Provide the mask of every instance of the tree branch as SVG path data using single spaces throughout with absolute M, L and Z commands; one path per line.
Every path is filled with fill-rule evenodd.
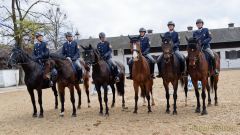
M 14 30 L 11 26 L 4 24 L 0 22 L 0 26 L 3 26 L 8 28 L 14 31 Z

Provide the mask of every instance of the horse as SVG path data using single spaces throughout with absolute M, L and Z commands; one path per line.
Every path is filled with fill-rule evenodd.
M 44 116 L 43 114 L 42 99 L 42 89 L 45 89 L 50 87 L 49 84 L 49 79 L 44 79 L 44 76 L 42 66 L 38 63 L 33 60 L 27 53 L 20 49 L 16 48 L 14 48 L 11 53 L 8 63 L 9 67 L 12 67 L 17 65 L 21 65 L 25 73 L 25 78 L 24 78 L 27 88 L 29 95 L 30 95 L 33 107 L 33 117 L 37 117 L 37 110 L 36 106 L 34 93 L 34 89 L 36 89 L 38 94 L 38 102 L 40 106 L 40 113 L 38 117 L 41 118 L 45 117 Z M 56 87 L 56 82 L 53 82 L 52 91 L 54 92 L 55 100 L 55 109 L 59 108 L 58 107 L 58 95 Z
M 163 53 L 162 59 L 160 59 L 158 66 L 161 66 L 162 71 L 161 71 L 163 82 L 164 87 L 165 89 L 167 102 L 167 106 L 166 113 L 170 114 L 170 110 L 169 97 L 170 99 L 169 90 L 169 83 L 171 83 L 173 87 L 174 91 L 173 95 L 174 101 L 173 111 L 173 115 L 176 115 L 177 113 L 177 104 L 176 106 L 177 99 L 178 81 L 180 80 L 182 86 L 184 86 L 185 94 L 187 100 L 187 86 L 188 80 L 187 82 L 187 77 L 183 76 L 180 70 L 180 62 L 176 56 L 173 51 L 173 44 L 171 39 L 170 38 L 162 37 L 162 35 L 160 35 L 160 36 L 162 40 L 162 44 L 161 46 Z M 185 101 L 187 101 L 186 99 Z
M 200 111 L 202 115 L 206 115 L 207 113 L 206 105 L 205 102 L 206 96 L 205 89 L 207 89 L 208 93 L 208 105 L 211 105 L 210 88 L 211 86 L 211 88 L 215 90 L 215 105 L 218 105 L 217 94 L 217 84 L 219 79 L 219 75 L 214 75 L 214 73 L 209 64 L 208 65 L 208 60 L 205 54 L 202 50 L 201 43 L 199 39 L 195 38 L 189 38 L 189 40 L 186 36 L 186 39 L 188 43 L 187 50 L 188 54 L 187 59 L 187 65 L 188 73 L 189 73 L 195 90 L 195 94 L 197 99 L 197 107 L 195 111 L 196 113 L 200 113 Z M 200 107 L 200 106 L 198 86 L 198 81 L 201 81 L 202 85 L 202 98 L 203 102 L 202 113 Z M 220 59 L 218 55 L 214 52 L 216 63 L 216 67 L 220 72 Z M 210 76 L 210 85 L 209 87 L 209 83 L 208 79 Z
M 138 108 L 137 101 L 138 103 L 138 98 L 139 86 L 141 89 L 141 95 L 144 99 L 146 97 L 148 104 L 148 113 L 153 112 L 151 111 L 150 100 L 150 93 L 152 93 L 153 81 L 152 77 L 151 79 L 150 69 L 149 65 L 145 57 L 142 55 L 141 50 L 140 41 L 140 37 L 132 37 L 128 36 L 130 40 L 130 45 L 134 63 L 133 64 L 132 73 L 134 92 L 135 90 L 135 108 L 133 113 L 137 113 Z
M 107 63 L 101 58 L 99 52 L 90 45 L 88 46 L 81 46 L 83 49 L 84 50 L 83 55 L 84 61 L 88 64 L 92 66 L 92 74 L 93 82 L 97 91 L 98 95 L 98 99 L 100 104 L 100 110 L 99 114 L 102 115 L 103 115 L 103 110 L 101 92 L 101 87 L 103 87 L 104 91 L 104 100 L 106 109 L 105 116 L 109 116 L 108 99 L 107 95 L 108 93 L 108 84 L 111 87 L 113 95 L 112 103 L 111 107 L 114 107 L 115 103 L 115 88 L 114 84 L 116 84 L 116 87 L 119 95 L 122 96 L 122 107 L 123 109 L 127 109 L 127 107 L 125 107 L 125 101 L 124 96 L 125 92 L 124 88 L 125 82 L 125 70 L 124 65 L 118 62 L 115 63 L 120 71 L 119 74 L 120 81 L 115 83 L 115 81 L 113 75 L 111 74 L 111 70 Z
M 80 109 L 81 107 L 81 88 L 79 87 L 78 78 L 76 71 L 74 69 L 72 62 L 71 62 L 67 59 L 66 58 L 56 54 L 50 54 L 50 59 L 48 59 L 45 63 L 44 75 L 50 73 L 51 69 L 55 67 L 58 72 L 58 76 L 56 80 L 57 80 L 58 89 L 60 97 L 61 105 L 61 109 L 60 116 L 64 116 L 64 112 L 65 110 L 64 106 L 65 98 L 65 88 L 68 87 L 70 91 L 70 99 L 72 103 L 73 110 L 72 117 L 76 117 L 75 97 L 74 96 L 74 86 L 77 91 L 79 97 L 78 104 L 77 108 Z M 84 85 L 87 97 L 88 105 L 88 107 L 90 107 L 89 90 L 89 69 L 85 64 L 83 61 L 80 62 L 83 68 L 83 75 Z

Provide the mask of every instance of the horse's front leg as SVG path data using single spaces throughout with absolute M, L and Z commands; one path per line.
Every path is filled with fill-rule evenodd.
M 40 111 L 39 118 L 43 118 L 43 113 L 42 100 L 42 89 L 37 89 L 38 97 L 38 102 L 40 107 Z
M 100 110 L 99 114 L 102 115 L 103 115 L 103 108 L 102 103 L 101 90 L 101 85 L 97 84 L 95 84 L 95 88 L 96 88 L 98 94 L 98 98 L 100 106 Z
M 64 116 L 64 112 L 65 110 L 64 106 L 65 98 L 65 87 L 59 83 L 58 86 L 59 95 L 61 104 L 61 108 L 59 116 L 60 115 L 62 118 Z
M 56 82 L 52 87 L 52 91 L 54 92 L 55 100 L 55 109 L 58 109 L 58 95 L 56 87 Z
M 173 112 L 173 115 L 177 115 L 177 102 L 176 104 L 177 100 L 177 94 L 178 84 L 178 80 L 176 80 L 172 83 L 174 91 L 173 95 L 174 101 L 174 105 L 173 110 L 174 108 Z
M 30 96 L 31 98 L 32 103 L 33 107 L 33 113 L 32 117 L 37 117 L 37 110 L 36 106 L 34 93 L 34 89 L 28 88 L 27 88 Z
M 108 90 L 107 86 L 108 86 L 106 83 L 104 86 L 103 84 L 104 92 L 104 100 L 106 109 L 105 116 L 109 116 L 109 112 L 108 103 Z
M 201 114 L 204 115 L 208 114 L 207 113 L 205 101 L 206 97 L 206 91 L 205 93 L 207 82 L 207 78 L 204 80 L 202 80 L 202 93 L 201 97 L 202 95 L 203 105 L 203 109 Z
M 115 89 L 114 84 L 109 85 L 111 86 L 113 96 L 111 108 L 113 108 L 115 105 Z
M 139 86 L 136 82 L 132 82 L 134 83 L 133 86 L 134 84 L 135 96 L 135 108 L 133 113 L 137 113 L 138 107 L 137 103 L 138 101 L 138 96 Z
M 170 96 L 169 91 L 169 85 L 168 87 L 169 82 L 168 82 L 164 80 L 163 79 L 163 83 L 165 90 L 166 94 L 165 92 L 166 95 L 165 96 L 167 101 L 167 105 L 166 112 L 168 115 L 170 112 L 170 108 L 169 110 L 170 106 L 169 101 Z
M 196 113 L 200 113 L 201 112 L 200 105 L 200 101 L 199 97 L 200 95 L 198 89 L 198 80 L 192 80 L 193 85 L 195 90 L 195 94 L 197 99 L 197 106 L 195 111 Z
M 80 109 L 81 107 L 81 87 L 80 89 L 79 84 L 75 84 L 75 87 L 77 91 L 79 99 L 78 97 L 78 104 L 77 108 Z
M 70 98 L 72 105 L 73 110 L 72 115 L 72 117 L 76 117 L 76 111 L 75 102 L 74 89 L 74 85 L 72 85 L 68 87 L 70 91 Z

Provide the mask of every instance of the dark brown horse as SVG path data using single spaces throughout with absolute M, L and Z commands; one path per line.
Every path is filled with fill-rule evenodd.
M 160 64 L 157 65 L 161 66 L 162 71 L 161 71 L 163 82 L 164 87 L 166 92 L 167 106 L 166 113 L 170 114 L 170 110 L 169 97 L 170 99 L 169 90 L 169 84 L 170 82 L 173 86 L 174 93 L 173 94 L 174 102 L 173 111 L 173 115 L 176 115 L 177 113 L 177 104 L 176 106 L 177 99 L 178 81 L 180 80 L 182 86 L 184 85 L 186 99 L 187 97 L 187 77 L 183 76 L 180 70 L 180 62 L 176 56 L 173 51 L 173 44 L 170 38 L 167 38 L 163 37 L 160 35 L 162 39 L 162 45 L 161 45 L 163 53 L 162 59 L 160 60 Z
M 124 65 L 118 62 L 115 63 L 120 71 L 120 76 L 119 74 L 120 81 L 115 83 L 115 81 L 113 75 L 111 74 L 111 70 L 107 63 L 101 58 L 100 57 L 99 52 L 90 45 L 86 47 L 81 46 L 84 50 L 84 52 L 83 56 L 84 60 L 87 64 L 92 65 L 92 74 L 93 82 L 95 85 L 98 95 L 98 97 L 100 105 L 100 115 L 104 114 L 103 113 L 103 110 L 101 92 L 101 87 L 103 87 L 104 91 L 104 100 L 106 108 L 106 112 L 105 115 L 107 116 L 109 115 L 108 100 L 107 93 L 108 95 L 108 89 L 107 87 L 109 84 L 112 90 L 113 94 L 112 108 L 115 104 L 115 88 L 114 84 L 116 84 L 117 90 L 119 95 L 122 96 L 122 108 L 125 109 L 126 109 L 125 105 L 125 101 L 124 96 L 125 92 L 124 88 L 125 82 L 125 70 Z
M 197 104 L 196 113 L 200 113 L 201 111 L 200 107 L 200 103 L 198 87 L 198 81 L 201 81 L 202 85 L 202 95 L 203 105 L 202 109 L 203 109 L 201 114 L 203 115 L 207 114 L 207 111 L 205 103 L 206 95 L 205 90 L 207 87 L 208 93 L 208 103 L 210 106 L 211 102 L 210 91 L 210 87 L 208 81 L 208 77 L 210 77 L 211 83 L 210 83 L 212 88 L 215 90 L 215 105 L 219 104 L 218 103 L 217 98 L 217 85 L 219 77 L 219 75 L 215 75 L 212 73 L 214 73 L 212 69 L 209 65 L 206 56 L 202 50 L 201 49 L 201 44 L 199 39 L 193 38 L 189 38 L 189 40 L 186 36 L 186 40 L 188 41 L 187 53 L 188 51 L 187 63 L 188 73 L 190 74 L 191 78 L 195 91 L 195 92 L 197 99 Z M 220 60 L 219 56 L 215 53 L 214 53 L 216 60 L 216 67 L 220 72 Z
M 151 77 L 149 64 L 148 63 L 144 56 L 142 55 L 141 50 L 140 41 L 140 37 L 129 37 L 131 45 L 131 50 L 133 55 L 133 59 L 134 61 L 132 71 L 133 85 L 135 92 L 135 108 L 133 113 L 137 113 L 138 108 L 137 101 L 138 103 L 138 98 L 139 86 L 141 89 L 141 95 L 144 99 L 146 97 L 148 104 L 148 112 L 151 112 L 150 99 L 150 93 L 152 93 L 153 81 L 153 80 Z
M 17 64 L 21 65 L 25 73 L 25 78 L 24 78 L 27 88 L 28 92 L 31 97 L 31 99 L 33 107 L 33 117 L 37 117 L 37 110 L 36 106 L 34 93 L 34 89 L 36 89 L 38 94 L 38 102 L 40 106 L 40 112 L 39 117 L 42 118 L 43 116 L 42 97 L 42 89 L 50 88 L 49 87 L 49 79 L 44 79 L 44 75 L 42 70 L 43 70 L 41 65 L 33 60 L 27 53 L 20 49 L 14 48 L 10 56 L 8 64 L 9 64 L 9 66 L 19 65 Z M 58 107 L 58 100 L 57 95 L 58 97 L 56 86 L 56 82 L 54 82 L 54 84 L 52 88 L 53 91 L 55 96 L 55 109 L 59 108 Z
M 76 117 L 75 97 L 74 96 L 74 86 L 76 89 L 79 97 L 78 104 L 78 109 L 80 109 L 81 105 L 81 90 L 79 86 L 78 79 L 76 72 L 74 70 L 72 63 L 64 57 L 62 57 L 56 54 L 50 54 L 50 59 L 45 62 L 45 67 L 44 74 L 48 74 L 54 66 L 58 72 L 57 82 L 60 98 L 61 104 L 61 109 L 60 116 L 64 116 L 64 112 L 65 110 L 64 106 L 65 96 L 65 88 L 68 87 L 70 91 L 70 98 L 72 103 L 73 109 L 72 117 Z M 89 90 L 89 70 L 86 70 L 86 68 L 89 68 L 83 63 L 85 62 L 81 62 L 82 67 L 83 71 L 83 76 L 85 89 L 87 96 L 88 103 L 88 107 L 90 107 Z

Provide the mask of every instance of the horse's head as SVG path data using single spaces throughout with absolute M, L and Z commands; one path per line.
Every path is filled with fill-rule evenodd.
M 8 61 L 8 65 L 10 69 L 11 68 L 17 65 L 18 64 L 20 64 L 26 62 L 26 56 L 25 58 L 26 55 L 24 51 L 22 49 L 18 48 L 13 48 L 15 49 L 12 49 L 10 57 Z
M 134 37 L 132 37 L 128 36 L 130 40 L 130 46 L 133 58 L 134 61 L 138 61 L 140 56 L 141 54 L 142 56 L 141 51 L 140 40 L 140 36 Z
M 43 78 L 45 79 L 49 79 L 50 77 L 51 71 L 55 66 L 56 64 L 54 60 L 52 59 L 47 59 L 49 60 L 45 60 L 44 65 L 44 74 Z
M 162 40 L 162 44 L 161 45 L 163 53 L 163 56 L 165 63 L 169 63 L 173 55 L 173 45 L 172 41 L 170 37 L 163 37 L 160 33 L 160 36 Z
M 83 47 L 85 46 L 80 46 L 82 47 L 84 51 L 83 54 L 83 58 L 86 63 L 91 65 L 92 64 L 97 63 L 97 57 L 98 51 L 93 48 L 91 44 L 88 46 Z
M 197 62 L 199 61 L 199 59 L 201 52 L 201 43 L 199 39 L 191 37 L 192 38 L 187 38 L 186 36 L 187 43 L 188 41 L 187 49 L 189 62 L 189 66 L 191 66 L 195 67 Z

